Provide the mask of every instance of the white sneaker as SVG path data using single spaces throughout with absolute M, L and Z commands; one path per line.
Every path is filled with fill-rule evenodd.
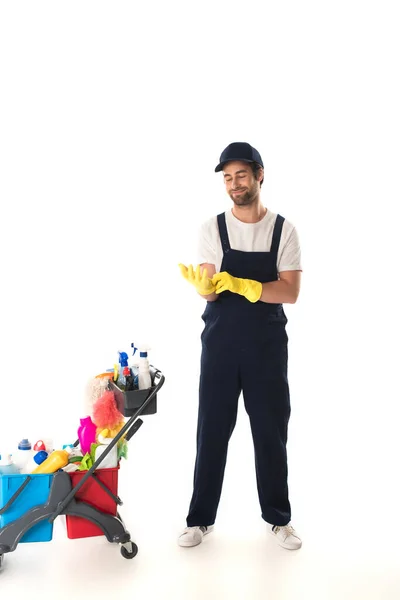
M 213 531 L 214 526 L 196 526 L 192 527 L 186 527 L 183 532 L 178 539 L 178 544 L 183 547 L 190 547 L 195 546 L 201 543 L 204 536 Z
M 299 536 L 291 525 L 289 524 L 283 526 L 275 526 L 268 525 L 268 529 L 269 533 L 273 535 L 276 539 L 279 545 L 287 549 L 292 550 L 296 550 L 302 547 L 302 542 Z

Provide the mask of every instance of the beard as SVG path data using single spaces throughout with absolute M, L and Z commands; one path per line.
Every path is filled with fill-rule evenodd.
M 251 188 L 242 192 L 243 193 L 235 194 L 231 193 L 229 194 L 233 202 L 238 206 L 243 206 L 250 205 L 256 201 L 257 195 L 257 186 L 255 183 Z

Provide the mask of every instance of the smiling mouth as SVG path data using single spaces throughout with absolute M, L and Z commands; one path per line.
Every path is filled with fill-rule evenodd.
M 245 192 L 245 190 L 237 190 L 232 192 L 234 193 L 232 194 L 240 194 Z

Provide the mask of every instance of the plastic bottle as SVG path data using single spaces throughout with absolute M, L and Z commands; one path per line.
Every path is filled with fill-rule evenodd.
M 40 450 L 45 450 L 49 455 L 54 449 L 54 444 L 52 439 L 50 438 L 43 438 L 39 441 L 42 441 L 44 445 L 44 448 L 40 448 Z
M 1 454 L 0 463 L 0 475 L 6 475 L 19 474 L 19 470 L 18 468 L 13 462 L 10 454 L 2 452 Z
M 111 468 L 115 468 L 118 464 L 118 454 L 117 443 L 110 451 L 108 455 L 104 457 L 103 461 L 102 461 L 98 467 L 98 469 Z M 102 444 L 97 446 L 95 452 L 95 462 L 108 448 L 108 444 Z M 110 440 L 109 444 L 113 438 L 103 438 L 103 441 Z
M 139 349 L 139 362 L 138 385 L 139 389 L 147 389 L 151 388 L 152 384 L 150 372 L 149 368 L 148 351 L 151 348 L 144 346 Z
M 129 369 L 128 361 L 128 357 L 127 353 L 123 352 L 119 352 L 119 366 L 120 364 L 117 382 L 117 386 L 122 390 L 126 390 L 126 375 L 124 375 L 124 370 L 127 366 Z
M 41 451 L 47 451 L 46 448 L 44 441 L 40 439 L 34 445 L 34 451 L 38 452 Z
M 47 459 L 48 455 L 47 451 L 41 450 L 32 456 L 28 462 L 26 464 L 23 471 L 21 472 L 28 474 L 28 473 L 32 473 L 35 469 Z
M 130 391 L 134 389 L 134 378 L 129 367 L 124 367 L 123 372 L 123 374 L 125 378 L 125 391 Z
M 133 389 L 138 389 L 139 387 L 138 377 L 139 371 L 139 360 L 136 354 L 136 357 L 135 354 L 137 350 L 137 349 L 134 344 L 135 343 L 131 343 L 131 347 L 133 348 L 133 352 L 131 357 L 129 358 L 128 363 L 129 367 L 130 367 L 133 378 Z
M 96 435 L 97 427 L 92 421 L 90 416 L 80 419 L 80 425 L 78 429 L 78 437 L 83 455 L 90 452 L 91 444 L 96 441 Z
M 49 474 L 61 469 L 68 464 L 70 449 L 64 450 L 58 450 L 54 451 L 49 455 L 47 459 L 42 462 L 36 469 L 32 471 L 32 474 Z
M 138 366 L 138 364 L 137 355 L 135 358 L 135 354 L 137 350 L 137 346 L 136 348 L 135 345 L 132 341 L 131 346 L 132 350 L 133 349 L 132 355 L 128 360 L 128 367 L 129 365 L 132 369 L 132 366 Z
M 14 463 L 21 473 L 25 470 L 25 466 L 32 457 L 34 453 L 32 450 L 32 446 L 30 442 L 27 438 L 23 438 L 19 443 L 17 452 L 13 454 L 13 459 Z

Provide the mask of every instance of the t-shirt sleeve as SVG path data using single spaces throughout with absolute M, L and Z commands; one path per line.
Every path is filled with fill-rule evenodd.
M 285 244 L 281 251 L 281 255 L 278 261 L 278 272 L 292 270 L 298 270 L 302 271 L 301 260 L 301 252 L 299 238 L 296 228 L 293 228 L 288 239 Z
M 216 253 L 214 244 L 213 244 L 211 232 L 212 230 L 212 222 L 208 221 L 201 226 L 198 236 L 197 255 L 198 264 L 206 263 L 216 265 Z

